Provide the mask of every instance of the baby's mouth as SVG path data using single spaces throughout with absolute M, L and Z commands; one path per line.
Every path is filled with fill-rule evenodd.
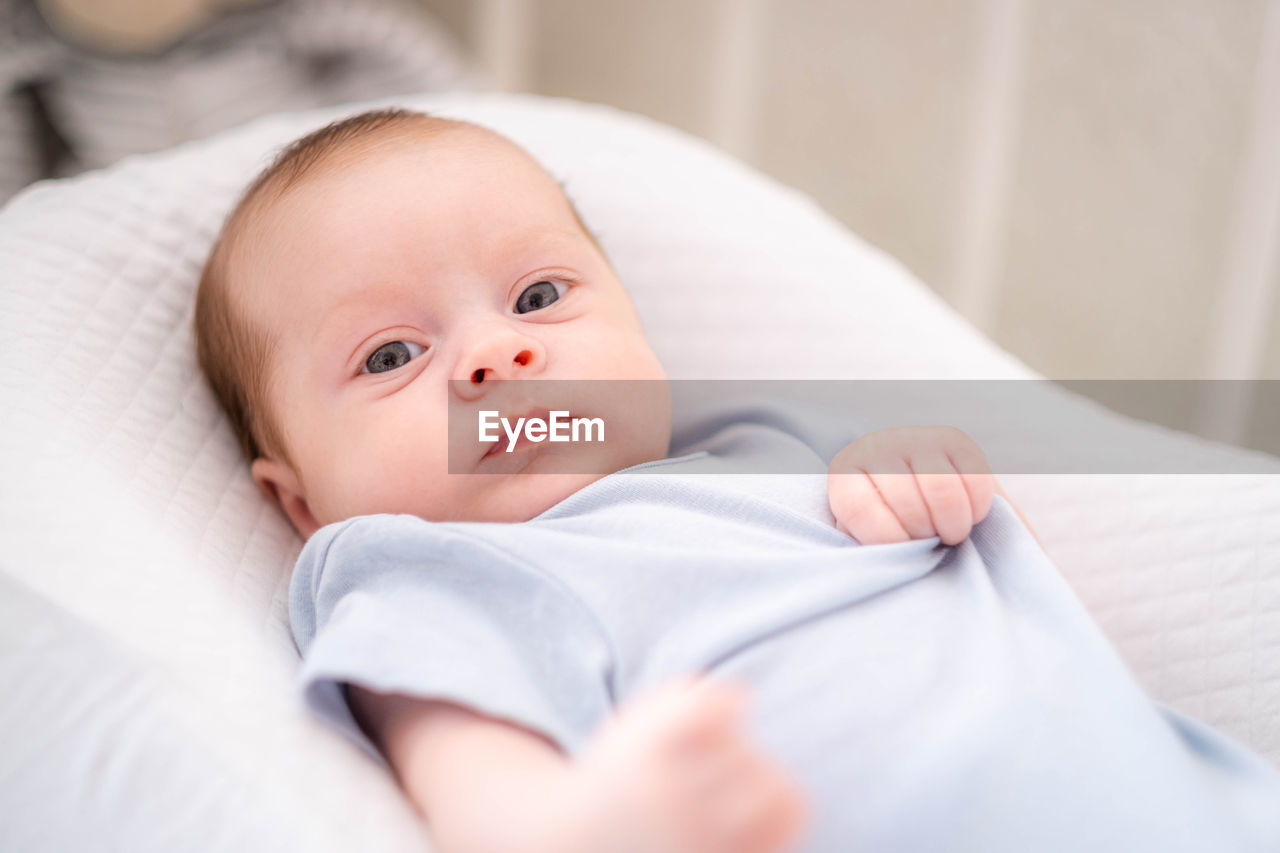
M 498 440 L 491 443 L 478 462 L 482 462 L 491 457 L 506 454 L 513 455 L 524 452 L 530 448 L 539 449 L 541 445 L 547 443 L 545 437 L 542 442 L 535 442 L 528 438 L 524 425 L 534 418 L 541 419 L 544 423 L 550 420 L 549 409 L 536 409 L 514 417 L 507 417 L 513 429 L 518 422 L 520 426 L 514 445 L 511 438 L 504 428 L 500 429 Z

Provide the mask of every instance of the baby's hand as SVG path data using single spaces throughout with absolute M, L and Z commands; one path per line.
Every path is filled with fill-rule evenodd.
M 973 526 L 989 514 L 993 494 L 999 491 L 982 451 L 968 435 L 953 427 L 906 427 L 874 431 L 852 442 L 835 456 L 828 470 L 829 503 L 838 528 L 864 544 L 882 544 L 939 536 L 943 544 L 954 545 L 966 539 Z
M 747 742 L 741 721 L 746 697 L 740 689 L 703 681 L 685 681 L 661 689 L 624 707 L 592 740 L 577 761 L 585 800 L 597 818 L 603 842 L 592 845 L 590 850 L 635 853 L 772 853 L 786 849 L 799 835 L 805 810 L 800 792 L 784 773 Z

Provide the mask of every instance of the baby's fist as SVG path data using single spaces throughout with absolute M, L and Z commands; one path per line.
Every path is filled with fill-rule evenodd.
M 873 432 L 854 441 L 836 455 L 829 466 L 829 503 L 838 528 L 864 544 L 883 544 L 937 536 L 944 544 L 955 545 L 967 538 L 973 526 L 988 515 L 996 486 L 983 452 L 969 436 L 954 427 L 897 427 Z
M 578 768 L 587 783 L 584 801 L 596 804 L 592 810 L 604 819 L 602 836 L 613 840 L 613 845 L 600 841 L 588 845 L 592 853 L 778 853 L 791 847 L 802 830 L 806 811 L 801 791 L 783 770 L 748 741 L 742 719 L 745 696 L 739 689 L 703 681 L 680 681 L 630 702 L 596 734 L 579 759 Z

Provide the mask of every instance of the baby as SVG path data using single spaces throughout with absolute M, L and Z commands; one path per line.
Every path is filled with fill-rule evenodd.
M 397 109 L 362 113 L 297 140 L 251 185 L 225 225 L 201 278 L 196 315 L 199 361 L 235 427 L 257 483 L 308 541 L 292 580 L 290 610 L 309 704 L 352 735 L 377 745 L 443 851 L 733 851 L 901 849 L 973 842 L 994 851 L 1078 838 L 1066 827 L 966 835 L 994 802 L 1023 783 L 1051 802 L 1062 790 L 1013 755 L 955 753 L 954 727 L 1008 705 L 1008 691 L 1066 677 L 1069 668 L 1023 674 L 1005 646 L 1033 658 L 1040 636 L 1001 614 L 987 570 L 999 561 L 1048 565 L 991 476 L 980 449 L 962 432 L 934 426 L 885 430 L 858 437 L 826 459 L 783 431 L 748 420 L 692 438 L 675 458 L 665 378 L 621 281 L 557 182 L 517 145 L 483 128 Z M 594 397 L 591 410 L 612 432 L 599 444 L 520 443 L 511 453 L 461 441 L 449 425 L 490 409 L 524 416 L 538 408 L 519 391 L 523 380 L 631 380 L 646 398 Z M 804 461 L 806 476 L 775 480 L 716 478 L 736 456 L 780 450 Z M 1118 749 L 1094 733 L 1062 739 L 1052 757 Z M 998 657 L 1007 671 L 995 681 L 944 656 L 967 661 Z M 958 590 L 978 603 L 976 616 L 942 602 Z M 1052 726 L 1038 719 L 1025 733 L 1043 739 Z M 923 796 L 935 817 L 914 822 Z M 828 663 L 814 648 L 844 650 Z

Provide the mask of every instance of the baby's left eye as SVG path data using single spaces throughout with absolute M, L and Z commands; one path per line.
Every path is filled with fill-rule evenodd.
M 396 340 L 389 342 L 380 346 L 366 359 L 363 372 L 370 373 L 381 373 L 395 370 L 425 352 L 425 348 L 421 345 L 413 342 Z
M 564 283 L 545 280 L 535 283 L 525 288 L 518 298 L 515 307 L 516 313 L 522 314 L 542 309 L 558 300 L 567 288 Z

